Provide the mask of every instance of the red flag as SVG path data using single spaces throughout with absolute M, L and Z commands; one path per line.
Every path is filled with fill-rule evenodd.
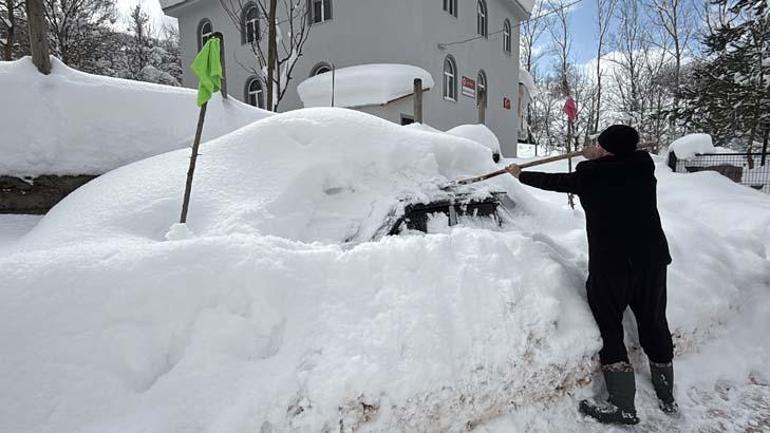
M 574 122 L 577 118 L 577 106 L 575 101 L 571 96 L 567 96 L 563 109 L 563 111 L 567 116 L 569 121 Z

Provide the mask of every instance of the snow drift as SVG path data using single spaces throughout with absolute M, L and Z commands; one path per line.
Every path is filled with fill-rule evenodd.
M 471 140 L 481 144 L 489 149 L 494 154 L 500 154 L 500 143 L 494 132 L 489 129 L 486 125 L 480 124 L 470 124 L 466 125 L 461 125 L 451 129 L 446 133 Z
M 52 73 L 47 76 L 39 74 L 29 58 L 8 62 L 0 62 L 0 93 L 6 101 L 12 101 L 13 109 L 6 110 L 0 118 L 0 175 L 30 176 L 49 174 L 101 174 L 123 165 L 172 150 L 190 146 L 195 130 L 198 112 L 194 90 L 159 85 L 87 74 L 70 68 L 52 56 Z M 220 136 L 267 116 L 266 112 L 234 100 L 223 100 L 216 94 L 209 105 L 203 137 L 207 140 Z
M 81 188 L 58 205 L 13 251 L 0 256 L 0 318 L 0 343 L 5 353 L 0 359 L 0 430 L 106 432 L 292 431 L 459 432 L 479 425 L 524 403 L 555 398 L 590 378 L 600 339 L 584 299 L 585 239 L 582 215 L 566 208 L 561 195 L 557 206 L 535 198 L 511 178 L 499 178 L 480 190 L 503 189 L 519 204 L 517 217 L 501 228 L 468 224 L 448 228 L 434 220 L 432 234 L 411 233 L 374 242 L 345 242 L 367 237 L 401 198 L 430 198 L 441 181 L 494 169 L 487 150 L 473 142 L 424 129 L 402 127 L 365 114 L 339 109 L 312 109 L 273 116 L 205 144 L 193 189 L 189 233 L 163 238 L 178 215 L 189 151 L 175 151 L 122 167 Z M 674 174 L 659 165 L 661 211 L 674 256 L 670 282 L 670 318 L 680 351 L 692 350 L 716 328 L 736 315 L 745 292 L 769 284 L 770 202 L 763 194 L 736 186 L 716 173 Z

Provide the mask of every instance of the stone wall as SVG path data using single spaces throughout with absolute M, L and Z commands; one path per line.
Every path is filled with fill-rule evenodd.
M 44 175 L 33 178 L 22 178 L 7 176 L 0 176 L 0 213 L 29 214 L 44 214 L 71 192 L 97 176 L 91 175 L 61 176 L 53 175 Z

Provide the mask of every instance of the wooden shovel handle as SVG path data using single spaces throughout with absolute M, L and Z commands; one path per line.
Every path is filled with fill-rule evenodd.
M 582 156 L 582 151 L 574 151 L 565 154 L 549 157 L 544 158 L 520 164 L 516 164 L 522 169 L 541 165 L 562 160 L 577 157 Z
M 582 156 L 582 151 L 574 151 L 569 153 L 540 159 L 520 164 L 517 165 L 523 169 L 575 157 Z M 450 183 L 447 187 L 458 185 L 465 185 L 480 182 L 503 174 L 507 173 L 507 169 L 501 169 L 494 172 L 470 178 L 460 180 Z

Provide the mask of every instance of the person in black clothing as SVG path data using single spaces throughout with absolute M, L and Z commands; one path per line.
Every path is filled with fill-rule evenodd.
M 585 211 L 589 252 L 589 275 L 586 285 L 588 302 L 601 334 L 603 345 L 599 355 L 609 395 L 607 403 L 585 400 L 580 403 L 580 412 L 605 423 L 638 424 L 634 402 L 635 392 L 634 371 L 629 362 L 623 339 L 622 317 L 627 307 L 631 308 L 637 321 L 640 343 L 650 362 L 651 377 L 662 411 L 675 414 L 678 410 L 673 394 L 673 344 L 666 317 L 666 271 L 671 259 L 657 208 L 656 183 L 653 160 L 647 152 L 638 150 L 639 135 L 635 129 L 624 125 L 615 125 L 602 132 L 598 138 L 599 146 L 585 149 L 584 154 L 588 160 L 577 164 L 575 173 L 560 173 L 524 172 L 515 164 L 508 166 L 508 171 L 523 184 L 546 190 L 577 194 Z

